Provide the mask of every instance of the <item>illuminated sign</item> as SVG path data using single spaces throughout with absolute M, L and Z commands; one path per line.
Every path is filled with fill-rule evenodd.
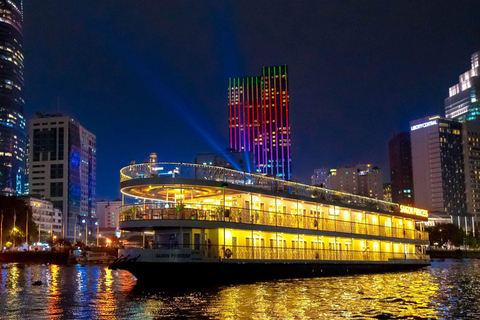
M 431 121 L 425 122 L 417 125 L 411 126 L 411 131 L 415 131 L 415 130 L 424 128 L 435 125 L 437 124 L 437 120 L 433 120 Z
M 408 206 L 400 205 L 400 212 L 402 213 L 415 215 L 423 217 L 428 218 L 428 210 L 421 209 Z

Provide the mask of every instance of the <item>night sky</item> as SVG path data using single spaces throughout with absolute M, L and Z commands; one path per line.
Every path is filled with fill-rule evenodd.
M 199 1 L 75 1 L 31 0 L 24 3 L 24 35 L 26 116 L 30 118 L 38 111 L 50 113 L 59 111 L 72 117 L 97 136 L 97 199 L 115 199 L 119 193 L 119 169 L 133 159 L 142 163 L 151 152 L 156 152 L 160 161 L 177 161 L 192 162 L 198 152 L 217 152 L 228 146 L 228 112 L 227 99 L 228 77 L 260 75 L 263 66 L 288 64 L 289 72 L 293 178 L 309 182 L 312 169 L 368 162 L 385 168 L 385 180 L 389 182 L 388 165 L 388 142 L 394 133 L 408 130 L 410 120 L 430 115 L 444 114 L 444 103 L 449 87 L 457 83 L 460 74 L 470 69 L 470 55 L 480 49 L 480 1 L 268 1 L 209 2 Z

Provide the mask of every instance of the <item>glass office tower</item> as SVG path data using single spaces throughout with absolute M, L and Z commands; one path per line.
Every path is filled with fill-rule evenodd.
M 471 56 L 471 69 L 463 74 L 459 78 L 459 83 L 449 88 L 449 97 L 445 99 L 445 110 L 446 118 L 460 121 L 465 120 L 469 121 L 480 118 L 480 89 L 479 66 L 479 62 L 480 50 Z
M 25 183 L 24 179 L 25 167 L 26 138 L 25 131 L 25 121 L 23 111 L 24 105 L 24 101 L 22 97 L 22 92 L 24 84 L 23 71 L 24 67 L 23 62 L 24 61 L 22 44 L 23 40 L 22 19 L 22 2 L 11 0 L 0 0 L 0 194 L 5 195 L 21 195 L 24 190 Z

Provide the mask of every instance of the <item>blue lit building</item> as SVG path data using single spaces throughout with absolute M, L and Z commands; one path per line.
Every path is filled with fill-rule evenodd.
M 23 61 L 24 59 L 23 55 L 22 2 L 13 0 L 0 0 L 0 194 L 5 195 L 20 195 L 24 193 L 25 154 L 26 150 L 25 123 L 23 110 L 24 106 L 24 101 L 22 97 L 22 91 L 24 87 L 23 69 L 24 69 Z
M 96 137 L 77 122 L 69 117 L 59 114 L 47 115 L 38 113 L 36 118 L 31 121 L 30 134 L 29 182 L 30 194 L 39 194 L 51 200 L 55 208 L 61 209 L 64 214 L 64 234 L 67 239 L 85 241 L 86 237 L 90 238 L 94 237 L 96 216 L 95 192 L 96 188 Z

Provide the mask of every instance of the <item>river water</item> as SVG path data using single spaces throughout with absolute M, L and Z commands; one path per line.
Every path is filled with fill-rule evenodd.
M 173 290 L 139 288 L 134 277 L 126 271 L 109 269 L 104 266 L 73 266 L 8 264 L 0 265 L 0 319 L 106 319 L 110 318 L 131 319 L 185 318 L 198 319 L 342 319 L 346 318 L 363 319 L 480 319 L 480 260 L 448 260 L 441 262 L 433 262 L 431 266 L 417 271 L 335 277 L 283 280 L 232 285 Z M 42 281 L 42 285 L 34 285 L 34 281 Z

